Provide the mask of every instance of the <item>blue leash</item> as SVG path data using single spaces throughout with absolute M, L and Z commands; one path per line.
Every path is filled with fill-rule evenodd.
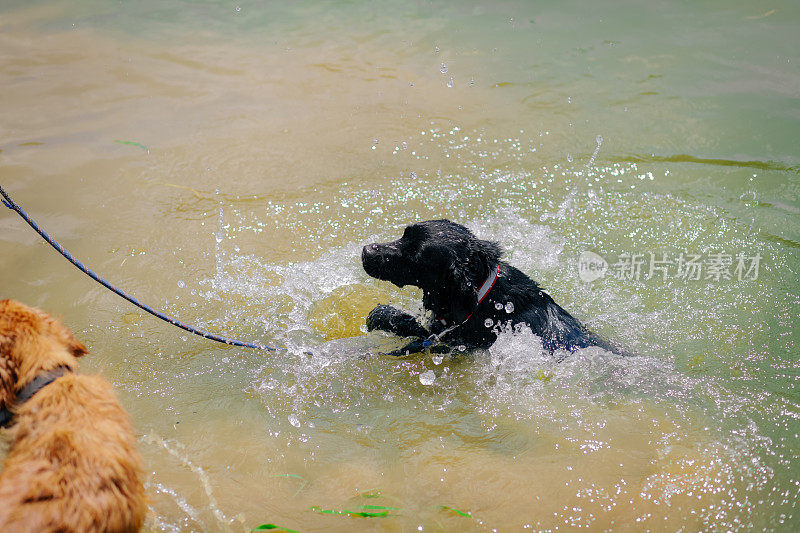
M 42 238 L 62 255 L 71 263 L 94 280 L 141 309 L 171 324 L 196 335 L 228 345 L 277 351 L 276 348 L 266 345 L 228 339 L 185 324 L 171 317 L 140 302 L 98 275 L 75 258 L 36 224 L 19 205 L 15 203 L 0 185 L 0 193 L 3 198 L 2 203 L 7 207 L 18 213 Z

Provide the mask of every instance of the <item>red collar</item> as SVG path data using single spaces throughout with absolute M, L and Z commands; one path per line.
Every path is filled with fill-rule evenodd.
M 468 321 L 494 286 L 500 273 L 500 264 L 498 263 L 495 269 L 490 274 L 478 290 L 477 299 L 474 310 L 466 317 L 462 323 Z M 441 323 L 446 326 L 447 324 L 444 319 L 440 319 Z
M 477 296 L 478 300 L 476 306 L 480 304 L 484 300 L 486 296 L 491 290 L 495 284 L 499 275 L 500 269 L 500 265 L 498 262 L 496 269 L 492 272 L 479 289 Z

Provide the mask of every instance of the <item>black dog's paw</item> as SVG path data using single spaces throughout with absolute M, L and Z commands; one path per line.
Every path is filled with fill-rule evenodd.
M 417 339 L 407 344 L 403 347 L 390 352 L 386 353 L 386 355 L 395 357 L 399 357 L 406 356 L 411 354 L 423 352 L 427 346 L 423 339 Z
M 410 354 L 421 353 L 427 350 L 431 353 L 436 354 L 447 354 L 453 352 L 452 348 L 444 344 L 432 344 L 432 341 L 427 339 L 418 339 L 413 341 L 412 341 L 401 348 L 388 353 L 386 355 L 398 357 L 410 355 Z
M 402 337 L 407 337 L 411 336 L 424 337 L 430 335 L 417 321 L 415 317 L 396 308 L 388 305 L 377 305 L 369 314 L 366 320 L 367 329 L 371 331 L 376 329 L 394 333 Z
M 370 312 L 366 320 L 366 324 L 369 331 L 377 330 L 390 331 L 394 331 L 393 325 L 397 323 L 402 318 L 405 313 L 394 307 L 387 305 L 378 305 Z

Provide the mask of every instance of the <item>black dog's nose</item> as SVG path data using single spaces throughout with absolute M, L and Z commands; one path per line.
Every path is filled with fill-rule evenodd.
M 362 250 L 362 261 L 369 258 L 377 253 L 378 248 L 377 244 L 373 243 L 374 244 L 369 244 L 364 246 Z

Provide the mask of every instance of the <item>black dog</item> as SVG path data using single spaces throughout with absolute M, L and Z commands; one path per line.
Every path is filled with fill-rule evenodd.
M 363 248 L 362 261 L 364 269 L 370 276 L 391 282 L 398 286 L 413 285 L 423 289 L 423 307 L 432 313 L 429 328 L 425 328 L 411 315 L 388 305 L 379 305 L 372 310 L 367 319 L 367 329 L 388 331 L 403 337 L 415 337 L 419 339 L 392 353 L 397 356 L 417 352 L 431 345 L 465 346 L 469 348 L 488 348 L 496 339 L 495 326 L 499 324 L 525 324 L 537 335 L 541 337 L 544 348 L 551 352 L 560 350 L 573 351 L 593 345 L 626 356 L 622 350 L 589 330 L 560 306 L 532 280 L 516 268 L 501 260 L 502 250 L 497 243 L 478 239 L 465 227 L 447 220 L 436 220 L 409 225 L 400 239 L 391 242 L 370 244 Z

